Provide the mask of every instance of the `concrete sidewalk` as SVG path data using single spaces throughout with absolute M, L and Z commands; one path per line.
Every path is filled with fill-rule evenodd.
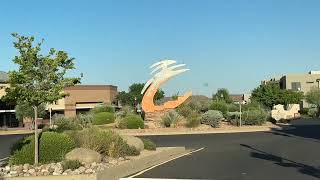
M 27 129 L 23 128 L 9 128 L 5 130 L 4 129 L 0 129 L 0 135 L 10 135 L 25 134 L 29 134 L 34 133 L 34 130 Z M 41 129 L 37 130 L 40 132 L 41 132 Z

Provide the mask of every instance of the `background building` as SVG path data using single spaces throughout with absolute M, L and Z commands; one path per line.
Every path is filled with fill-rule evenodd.
M 310 71 L 309 73 L 303 74 L 292 74 L 284 75 L 284 76 L 280 78 L 280 88 L 283 89 L 290 89 L 294 91 L 301 91 L 305 94 L 311 90 L 313 88 L 319 88 L 320 76 L 320 71 Z M 301 106 L 304 108 L 309 107 L 309 104 L 304 100 L 305 101 L 301 102 Z
M 5 90 L 8 86 L 9 88 L 8 81 L 8 76 L 6 72 L 0 71 L 0 127 L 6 126 L 13 127 L 19 126 L 19 122 L 17 120 L 15 116 L 14 106 L 12 103 L 11 105 L 5 102 L 1 101 L 1 96 L 2 98 L 5 94 Z
M 116 86 L 108 85 L 75 85 L 77 86 L 65 88 L 67 89 L 63 90 L 70 95 L 56 102 L 51 105 L 48 105 L 48 110 L 50 107 L 53 113 L 59 113 L 64 114 L 68 117 L 75 117 L 77 113 L 86 112 L 93 108 L 97 105 L 102 103 L 111 104 L 115 101 L 116 96 L 118 92 Z
M 75 85 L 77 86 L 65 88 L 64 91 L 70 95 L 53 103 L 47 106 L 48 115 L 50 111 L 53 114 L 63 114 L 68 117 L 75 117 L 77 113 L 86 112 L 93 108 L 97 105 L 102 103 L 111 104 L 115 101 L 116 96 L 118 92 L 117 90 L 117 86 L 107 85 Z M 15 116 L 14 104 L 11 105 L 7 103 L 0 101 L 0 127 L 4 126 L 13 127 L 19 126 L 19 123 Z M 8 77 L 7 73 L 0 71 L 0 100 L 5 94 L 5 89 L 9 86 L 8 81 Z M 30 120 L 23 123 L 27 126 L 31 124 Z
M 265 84 L 269 82 L 279 83 L 281 89 L 284 89 L 303 92 L 305 94 L 311 90 L 313 88 L 320 88 L 320 71 L 310 71 L 309 73 L 301 74 L 292 74 L 284 75 L 279 78 L 274 78 L 268 81 L 262 81 L 262 84 Z M 309 105 L 305 100 L 301 102 L 301 107 L 305 108 L 310 106 Z

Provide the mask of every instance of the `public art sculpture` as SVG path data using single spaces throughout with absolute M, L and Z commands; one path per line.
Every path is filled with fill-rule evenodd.
M 163 60 L 161 61 L 156 63 L 149 67 L 154 70 L 150 74 L 154 76 L 149 80 L 147 81 L 141 93 L 142 94 L 144 94 L 142 101 L 142 109 L 143 109 L 145 113 L 162 112 L 166 111 L 167 110 L 173 109 L 177 107 L 189 98 L 192 94 L 192 92 L 188 92 L 184 95 L 179 97 L 178 98 L 177 100 L 165 102 L 163 105 L 155 105 L 154 102 L 154 97 L 157 92 L 161 86 L 162 85 L 173 77 L 178 75 L 189 70 L 190 69 L 183 68 L 187 65 L 183 64 L 176 64 L 176 61 L 172 60 Z
M 284 105 L 279 104 L 274 106 L 272 111 L 271 112 L 271 117 L 277 121 L 282 120 L 289 120 L 294 119 L 300 117 L 299 111 L 300 109 L 300 105 L 298 104 L 289 104 L 286 111 L 284 108 Z

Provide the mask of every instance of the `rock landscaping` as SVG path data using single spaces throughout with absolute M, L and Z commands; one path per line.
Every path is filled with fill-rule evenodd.
M 97 172 L 102 171 L 107 168 L 115 166 L 129 160 L 129 159 L 121 157 L 119 158 L 112 158 L 108 156 L 104 157 L 102 162 L 98 163 L 95 162 L 91 163 L 86 163 L 82 162 L 80 167 L 74 170 L 69 169 L 63 170 L 63 166 L 62 163 L 64 162 L 53 163 L 42 165 L 36 166 L 28 164 L 21 165 L 17 165 L 1 167 L 0 170 L 0 177 L 17 177 L 40 176 L 47 176 L 51 175 L 55 176 L 64 175 L 73 175 L 88 174 L 92 174 Z

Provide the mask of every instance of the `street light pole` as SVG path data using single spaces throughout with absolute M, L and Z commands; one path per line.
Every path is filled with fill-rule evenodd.
M 239 123 L 240 128 L 242 125 L 242 104 L 241 106 L 242 103 L 241 102 L 239 103 L 240 107 L 240 110 Z

